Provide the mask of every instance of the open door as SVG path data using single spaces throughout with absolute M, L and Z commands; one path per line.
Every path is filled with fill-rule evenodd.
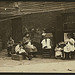
M 16 18 L 12 19 L 12 36 L 15 42 L 17 42 L 21 40 L 22 40 L 22 22 L 20 17 L 18 18 Z
M 63 22 L 63 17 L 64 16 L 60 15 L 55 17 L 57 17 L 56 21 L 57 20 L 56 28 L 55 35 L 56 44 L 57 44 L 62 41 L 64 41 L 64 35 L 63 30 L 63 26 L 64 20 Z

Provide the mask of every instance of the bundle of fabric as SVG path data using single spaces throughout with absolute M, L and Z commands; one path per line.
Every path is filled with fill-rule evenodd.
M 30 43 L 32 42 L 27 42 L 29 43 L 25 45 L 26 51 L 29 52 L 37 52 L 37 48 L 32 44 Z

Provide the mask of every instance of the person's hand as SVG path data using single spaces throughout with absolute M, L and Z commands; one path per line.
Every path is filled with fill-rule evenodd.
M 47 48 L 47 46 L 43 47 L 46 48 Z

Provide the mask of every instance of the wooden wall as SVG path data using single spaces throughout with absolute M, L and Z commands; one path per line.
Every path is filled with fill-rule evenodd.
M 54 34 L 55 39 L 56 41 L 54 42 L 58 42 L 62 39 L 63 39 L 62 35 L 63 37 L 63 34 L 61 34 L 63 28 L 62 25 L 62 16 L 60 12 L 57 12 L 54 11 L 50 12 L 46 12 L 31 14 L 29 14 L 22 17 L 22 23 L 23 27 L 26 26 L 29 28 L 33 26 L 34 28 L 38 28 L 39 26 L 40 30 L 44 28 L 48 29 L 45 31 L 49 32 L 53 32 Z M 60 38 L 58 36 L 55 35 L 61 35 Z M 59 40 L 57 39 L 59 38 Z
M 0 24 L 0 35 L 2 39 L 2 42 L 3 48 L 6 48 L 6 45 L 8 38 L 12 33 L 12 31 L 11 20 L 4 20 L 6 21 L 1 21 Z
M 63 41 L 64 37 L 64 28 L 65 18 L 64 20 L 65 14 L 61 14 L 58 10 L 57 12 L 53 11 L 51 12 L 46 12 L 36 13 L 24 15 L 23 16 L 11 19 L 10 19 L 3 21 L 0 22 L 0 34 L 2 37 L 3 44 L 3 48 L 6 48 L 6 43 L 8 39 L 8 38 L 11 34 L 12 36 L 16 43 L 17 42 L 20 40 L 22 40 L 23 32 L 22 34 L 23 30 L 23 26 L 24 28 L 25 26 L 29 28 L 34 27 L 34 28 L 38 28 L 39 27 L 41 29 L 46 28 L 47 30 L 47 32 L 53 32 L 54 34 L 54 39 L 55 41 L 53 42 L 57 43 L 61 41 Z M 74 30 L 74 26 L 72 24 L 71 29 L 71 32 L 73 28 Z M 70 27 L 71 24 L 70 23 L 68 27 Z M 75 22 L 75 21 L 74 19 L 73 23 Z M 75 18 L 75 16 L 73 17 L 74 18 Z M 70 31 L 70 28 L 68 28 L 69 29 Z

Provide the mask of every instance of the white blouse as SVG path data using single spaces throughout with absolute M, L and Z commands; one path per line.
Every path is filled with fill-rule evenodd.
M 43 49 L 46 45 L 48 47 L 45 49 L 50 49 L 51 47 L 50 41 L 52 41 L 48 38 L 45 40 L 44 38 L 41 43 L 42 43 L 42 47 Z M 47 40 L 47 41 L 46 42 L 46 40 Z
M 74 44 L 75 42 L 73 38 L 72 38 L 65 40 L 65 43 L 67 43 L 65 47 L 64 46 L 64 51 L 67 52 L 74 51 L 75 47 L 74 49 Z M 73 44 L 70 44 L 71 43 Z

